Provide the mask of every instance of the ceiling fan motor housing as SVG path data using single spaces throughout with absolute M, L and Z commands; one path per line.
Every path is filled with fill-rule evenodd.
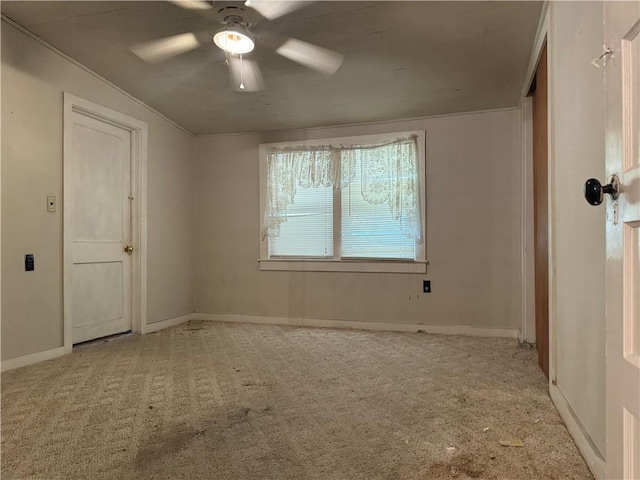
M 220 22 L 226 25 L 236 24 L 240 25 L 246 29 L 250 29 L 255 26 L 257 20 L 251 19 L 251 12 L 243 7 L 242 5 L 227 5 L 217 10 L 217 15 Z

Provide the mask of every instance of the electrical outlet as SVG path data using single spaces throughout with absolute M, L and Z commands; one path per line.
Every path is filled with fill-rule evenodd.
M 423 283 L 423 293 L 431 293 L 431 284 L 430 280 L 424 280 Z
M 25 271 L 33 271 L 35 270 L 35 266 L 34 255 L 32 254 L 26 254 L 25 257 Z
M 54 196 L 47 196 L 47 212 L 56 212 L 56 197 Z

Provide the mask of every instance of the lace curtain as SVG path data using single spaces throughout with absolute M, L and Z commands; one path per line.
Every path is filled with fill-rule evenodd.
M 400 232 L 422 244 L 422 233 L 418 171 L 418 159 L 417 136 L 413 135 L 392 141 L 374 145 L 359 145 L 344 147 L 320 146 L 291 147 L 270 150 L 267 155 L 267 183 L 263 230 L 263 238 L 274 238 L 279 236 L 281 224 L 287 221 L 287 207 L 294 203 L 297 189 L 323 186 L 337 189 L 348 186 L 355 177 L 356 171 L 356 163 L 360 163 L 362 194 L 364 200 L 372 204 L 387 204 L 393 219 L 398 221 Z

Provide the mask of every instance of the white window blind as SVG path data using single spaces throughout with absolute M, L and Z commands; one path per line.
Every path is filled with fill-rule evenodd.
M 295 197 L 295 203 L 288 206 L 286 214 L 287 221 L 280 225 L 280 235 L 269 240 L 269 257 L 310 257 L 333 258 L 333 187 L 318 186 L 320 187 L 298 188 Z
M 398 229 L 398 221 L 393 219 L 388 204 L 373 204 L 364 200 L 362 193 L 362 162 L 357 161 L 355 177 L 346 188 L 341 189 L 341 209 L 342 229 L 341 252 L 342 258 L 371 258 L 394 259 L 416 259 L 416 243 L 414 239 L 409 238 Z

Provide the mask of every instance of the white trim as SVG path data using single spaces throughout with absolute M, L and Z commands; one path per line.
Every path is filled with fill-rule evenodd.
M 521 101 L 527 97 L 530 87 L 536 72 L 542 49 L 548 36 L 550 21 L 549 1 L 544 1 L 541 12 L 536 34 L 525 77 L 521 93 Z
M 271 143 L 260 143 L 258 148 L 259 174 L 259 232 L 260 270 L 279 271 L 353 272 L 400 273 L 426 273 L 426 267 L 428 263 L 426 259 L 427 229 L 426 225 L 427 217 L 426 132 L 425 130 L 412 130 L 363 135 L 321 138 Z M 409 135 L 417 135 L 418 158 L 419 198 L 423 240 L 421 244 L 416 243 L 416 260 L 404 261 L 385 261 L 381 259 L 364 260 L 340 259 L 340 248 L 334 248 L 334 257 L 322 260 L 301 258 L 289 259 L 269 258 L 269 237 L 262 238 L 265 206 L 265 195 L 267 179 L 267 149 L 296 146 L 330 145 L 334 147 L 368 144 L 390 141 Z M 334 247 L 340 240 L 339 204 L 334 203 L 334 221 L 338 228 L 334 230 Z
M 146 325 L 146 333 L 150 333 L 155 332 L 160 330 L 178 325 L 196 319 L 196 313 L 192 313 L 156 322 L 150 323 Z
M 522 141 L 521 170 L 521 298 L 522 305 L 521 314 L 521 340 L 532 343 L 536 341 L 535 308 L 535 257 L 533 189 L 532 106 L 531 99 L 528 95 L 530 87 L 533 81 L 544 45 L 549 44 L 548 39 L 550 27 L 550 14 L 549 1 L 544 1 L 542 8 L 536 34 L 529 61 L 521 93 L 521 137 Z M 547 78 L 548 86 L 551 81 L 549 55 L 548 46 L 547 69 Z M 551 353 L 551 331 L 549 332 L 549 348 Z M 548 134 L 548 147 L 550 152 L 551 138 Z M 551 377 L 551 359 L 550 361 L 550 379 Z
M 550 395 L 564 423 L 592 473 L 597 480 L 605 479 L 606 463 L 599 453 L 593 442 L 580 422 L 572 410 L 570 405 L 558 387 L 554 385 L 550 385 L 549 389 Z
M 521 117 L 522 152 L 521 161 L 521 274 L 522 301 L 521 320 L 521 340 L 535 343 L 535 257 L 533 217 L 533 171 L 532 130 L 532 110 L 531 99 L 527 96 L 535 75 L 543 48 L 547 44 L 547 76 L 548 106 L 552 105 L 552 79 L 550 34 L 551 16 L 550 1 L 545 1 L 542 7 L 537 30 L 522 88 L 520 105 L 522 110 Z M 552 265 L 551 222 L 551 200 L 549 200 L 549 277 L 549 353 L 549 375 L 550 381 L 555 381 L 555 366 L 552 368 L 552 358 L 555 362 L 555 353 L 551 351 L 555 341 L 553 337 L 555 331 L 552 327 L 551 310 Z M 551 196 L 551 155 L 553 143 L 552 134 L 551 108 L 549 108 L 547 125 L 548 131 L 548 173 L 549 193 Z
M 56 358 L 68 354 L 72 353 L 72 347 L 63 346 L 56 348 L 5 360 L 0 362 L 0 371 L 6 371 L 41 362 Z M 196 313 L 189 314 L 149 324 L 146 327 L 146 333 L 150 333 L 181 324 L 195 319 Z
M 553 37 L 553 18 L 551 10 L 555 7 L 551 4 L 547 12 L 549 19 L 547 26 L 547 109 L 548 170 L 547 171 L 548 193 L 548 287 L 549 291 L 548 302 L 549 338 L 549 376 L 550 386 L 557 384 L 557 289 L 555 271 L 557 246 L 556 241 L 556 170 L 555 147 L 555 117 L 554 113 L 555 99 L 555 87 L 553 61 L 555 54 L 555 45 Z
M 137 314 L 137 325 L 141 334 L 145 334 L 147 330 L 147 254 L 148 250 L 147 235 L 147 173 L 148 151 L 148 129 L 145 122 L 138 131 L 132 131 L 132 137 L 139 155 L 139 162 L 134 162 L 132 157 L 132 177 L 131 182 L 134 199 L 132 211 L 132 239 L 137 248 L 138 252 L 132 256 L 132 314 L 135 319 Z M 138 199 L 137 206 L 135 200 L 137 194 Z
M 549 247 L 548 270 L 548 287 L 549 291 L 548 300 L 549 344 L 549 378 L 550 386 L 556 383 L 557 377 L 556 333 L 557 328 L 556 319 L 556 310 L 557 297 L 555 277 L 555 190 L 556 186 L 555 171 L 555 126 L 553 112 L 555 85 L 553 71 L 553 62 L 554 50 L 552 24 L 553 20 L 552 13 L 553 3 L 545 0 L 536 37 L 522 91 L 522 105 L 535 75 L 543 47 L 547 46 L 547 103 L 548 107 L 547 118 L 547 149 L 548 167 L 547 171 L 548 193 L 548 243 Z M 525 272 L 522 279 L 527 278 Z
M 72 352 L 71 347 L 62 346 L 55 348 L 22 356 L 17 357 L 1 361 L 0 364 L 0 371 L 4 372 L 10 370 L 41 362 L 46 361 Z
M 415 122 L 433 119 L 454 117 L 461 116 L 476 115 L 496 113 L 518 110 L 520 106 L 513 106 L 500 108 L 440 114 L 381 121 L 381 120 L 366 122 L 315 126 L 317 127 L 285 129 L 264 131 L 248 131 L 223 133 L 195 134 L 194 138 L 233 136 L 250 135 L 259 135 L 263 137 L 275 138 L 284 134 L 288 137 L 299 133 L 301 137 L 308 138 L 310 132 L 316 131 L 357 127 L 375 125 L 389 125 L 407 122 Z
M 1 219 L 1 214 L 2 210 L 1 205 L 1 197 L 2 199 L 1 190 L 1 171 L 0 174 L 0 228 L 2 224 Z M 1 316 L 2 309 L 1 306 L 1 293 L 0 296 L 0 326 L 2 325 Z M 0 145 L 3 145 L 1 132 L 2 130 L 0 121 Z M 1 265 L 1 253 L 2 249 L 0 244 L 0 273 L 2 270 Z M 2 358 L 2 349 L 1 345 L 2 343 L 0 340 L 0 358 Z M 1 286 L 1 279 L 2 275 L 0 274 L 0 292 L 2 291 Z M 1 108 L 1 94 L 0 97 L 0 112 L 2 111 Z M 0 160 L 0 171 L 1 169 L 1 162 Z M 0 236 L 0 242 L 1 244 L 1 234 Z M 1 153 L 0 158 L 1 160 Z M 1 332 L 0 334 L 1 339 Z M 1 366 L 0 369 L 1 371 Z M 0 330 L 1 331 L 1 327 Z
M 9 17 L 4 14 L 0 14 L 1 21 L 4 21 L 32 39 L 36 41 L 46 48 L 50 50 L 72 64 L 98 79 L 136 103 L 142 106 L 151 112 L 190 136 L 194 137 L 194 134 L 145 103 L 103 77 L 91 69 L 75 60 L 53 46 Z
M 232 314 L 215 314 L 197 313 L 193 316 L 198 320 L 222 322 L 262 324 L 325 328 L 337 328 L 379 331 L 408 332 L 420 332 L 436 334 L 457 335 L 488 337 L 518 338 L 519 333 L 518 329 L 473 327 L 465 326 L 441 326 L 414 324 L 369 322 L 323 319 L 297 318 L 244 315 Z
M 114 125 L 131 133 L 131 163 L 132 169 L 131 190 L 134 200 L 132 204 L 132 227 L 131 237 L 135 250 L 132 256 L 131 319 L 131 328 L 133 332 L 146 333 L 147 299 L 147 177 L 148 135 L 147 123 L 65 92 L 64 96 L 63 141 L 63 305 L 64 347 L 71 349 L 72 345 L 71 293 L 72 269 L 71 246 L 71 196 L 72 188 L 70 170 L 72 123 L 72 113 L 78 113 Z
M 371 273 L 404 273 L 425 274 L 427 271 L 427 262 L 376 261 L 341 260 L 295 260 L 273 259 L 264 260 L 259 259 L 260 271 L 295 271 L 318 272 L 348 272 Z
M 523 99 L 521 113 L 521 147 L 522 151 L 521 160 L 521 230 L 520 234 L 521 250 L 521 336 L 520 340 L 530 343 L 535 343 L 536 339 L 535 316 L 535 258 L 533 188 L 533 135 L 532 100 L 530 96 Z

